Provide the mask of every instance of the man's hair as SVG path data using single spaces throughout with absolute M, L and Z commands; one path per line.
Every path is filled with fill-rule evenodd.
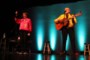
M 69 7 L 65 7 L 64 10 L 69 9 L 71 9 Z

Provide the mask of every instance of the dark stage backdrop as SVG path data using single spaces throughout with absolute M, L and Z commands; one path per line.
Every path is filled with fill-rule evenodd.
M 77 50 L 79 51 L 83 51 L 84 49 L 84 43 L 89 43 L 90 35 L 89 36 L 90 32 L 90 27 L 89 29 L 90 21 L 90 11 L 89 13 L 90 9 L 89 7 L 90 5 L 90 1 L 88 0 L 86 1 L 82 1 L 73 3 L 69 3 L 63 4 L 65 3 L 59 4 L 55 4 L 44 6 L 37 6 L 28 8 L 22 9 L 19 8 L 19 11 L 20 15 L 23 10 L 24 12 L 24 10 L 29 12 L 29 17 L 32 19 L 33 25 L 32 39 L 30 39 L 34 42 L 32 42 L 32 46 L 34 49 L 32 50 L 42 51 L 43 49 L 45 40 L 51 41 L 50 42 L 50 46 L 53 52 L 54 51 L 58 51 L 56 50 L 60 51 L 62 48 L 62 34 L 61 34 L 62 32 L 61 31 L 57 31 L 55 27 L 54 21 L 60 14 L 64 13 L 64 9 L 65 7 L 69 7 L 71 9 L 71 13 L 73 13 L 74 14 L 80 12 L 78 11 L 82 11 L 82 15 L 78 17 L 77 18 L 77 24 L 75 26 L 75 30 L 76 42 Z M 2 22 L 0 26 L 3 27 L 0 30 L 2 31 L 0 32 L 1 34 L 3 30 L 4 33 L 4 30 L 9 33 L 7 33 L 8 37 L 10 34 L 10 38 L 11 37 L 15 36 L 13 34 L 17 35 L 18 33 L 18 26 L 15 22 L 14 19 L 14 15 L 15 9 L 14 11 L 12 6 L 12 9 L 9 9 L 8 7 L 8 11 L 2 12 L 6 14 L 3 15 L 7 16 L 8 13 L 8 17 L 4 18 L 6 17 L 1 17 L 5 19 L 3 20 L 2 21 Z M 68 35 L 66 45 L 66 49 L 67 51 L 71 49 L 71 45 L 70 42 L 69 37 Z M 10 11 L 11 13 L 11 14 L 9 13 Z M 7 20 L 8 19 L 10 20 Z
M 85 42 L 89 43 L 90 36 L 89 33 L 90 35 L 90 30 L 89 26 L 90 24 L 90 20 L 89 15 L 90 17 L 90 13 L 89 10 L 90 12 L 89 4 L 90 6 L 90 1 L 80 1 L 82 2 L 71 3 L 63 4 L 65 3 L 60 4 L 56 4 L 45 6 L 39 6 L 33 7 L 33 34 L 34 32 L 33 38 L 34 36 L 33 40 L 35 40 L 35 44 L 36 48 L 38 51 L 42 51 L 43 50 L 44 42 L 45 40 L 49 40 L 50 42 L 50 46 L 53 51 L 60 50 L 62 49 L 62 36 L 61 32 L 62 33 L 61 31 L 57 31 L 55 27 L 54 21 L 60 14 L 64 13 L 64 8 L 67 7 L 71 8 L 71 12 L 74 14 L 79 13 L 77 12 L 82 11 L 82 15 L 78 17 L 77 18 L 77 22 L 78 22 L 75 27 L 76 41 L 77 50 L 79 51 L 83 51 L 84 49 L 84 43 L 87 43 Z M 67 52 L 69 49 L 71 49 L 71 43 L 70 45 L 69 35 L 67 38 L 66 47 Z M 31 9 L 27 9 L 28 11 Z

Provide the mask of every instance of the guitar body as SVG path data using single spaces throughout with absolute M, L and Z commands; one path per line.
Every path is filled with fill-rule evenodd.
M 55 24 L 57 30 L 61 30 L 63 28 L 63 24 L 59 23 L 57 24 Z
M 68 25 L 68 21 L 65 17 L 62 21 L 62 22 L 55 23 L 56 28 L 57 30 L 61 30 L 62 28 L 67 26 Z

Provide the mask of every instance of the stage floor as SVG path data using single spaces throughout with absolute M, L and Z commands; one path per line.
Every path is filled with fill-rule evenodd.
M 50 55 L 37 53 L 23 54 L 18 54 L 14 53 L 16 54 L 8 53 L 10 54 L 7 54 L 3 55 L 5 54 L 0 54 L 0 60 L 90 60 L 90 56 L 88 55 L 84 56 L 83 54 L 75 55 L 77 56 L 73 55 L 62 55 L 52 54 Z

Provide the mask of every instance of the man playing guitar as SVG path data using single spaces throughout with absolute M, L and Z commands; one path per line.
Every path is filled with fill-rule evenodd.
M 71 14 L 70 12 L 70 8 L 67 7 L 63 10 L 65 11 L 64 14 L 62 14 L 56 19 L 54 21 L 56 25 L 56 29 L 59 30 L 63 31 L 62 32 L 63 42 L 63 46 L 61 54 L 64 54 L 65 52 L 66 45 L 67 35 L 69 35 L 71 43 L 71 45 L 73 53 L 77 52 L 76 51 L 75 38 L 75 34 L 74 27 L 77 22 L 76 17 L 77 16 L 82 15 L 79 13 L 75 15 Z

